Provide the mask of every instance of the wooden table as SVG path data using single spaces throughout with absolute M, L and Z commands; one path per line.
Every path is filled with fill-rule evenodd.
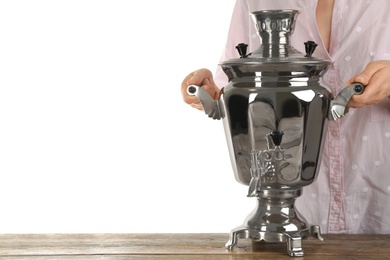
M 210 259 L 216 260 L 265 259 L 291 259 L 287 254 L 285 244 L 271 244 L 257 243 L 253 245 L 250 239 L 241 239 L 233 251 L 226 250 L 224 246 L 228 239 L 228 234 L 2 234 L 0 238 L 0 259 L 113 259 L 133 259 L 137 260 L 144 259 L 170 259 L 174 260 L 181 259 L 199 260 Z M 325 241 L 321 242 L 313 238 L 302 241 L 305 253 L 305 257 L 297 257 L 292 259 L 330 259 L 334 260 L 343 259 L 390 259 L 390 235 L 324 235 Z

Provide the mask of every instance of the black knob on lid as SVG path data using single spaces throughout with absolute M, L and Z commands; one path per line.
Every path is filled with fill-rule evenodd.
M 237 45 L 236 48 L 237 49 L 239 54 L 241 58 L 243 58 L 247 57 L 247 49 L 248 45 L 244 43 L 241 43 Z
M 314 51 L 318 45 L 313 41 L 308 41 L 304 43 L 305 45 L 305 49 L 306 53 L 305 57 L 311 57 Z

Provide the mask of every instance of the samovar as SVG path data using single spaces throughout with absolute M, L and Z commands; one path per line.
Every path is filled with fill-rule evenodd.
M 262 43 L 254 52 L 247 54 L 247 44 L 243 43 L 236 46 L 241 58 L 224 61 L 220 65 L 230 81 L 223 88 L 219 100 L 214 100 L 201 86 L 191 85 L 187 88 L 188 94 L 197 96 L 202 104 L 207 115 L 214 119 L 222 119 L 234 174 L 237 181 L 248 186 L 248 197 L 257 197 L 257 206 L 247 217 L 242 225 L 232 230 L 225 248 L 232 250 L 240 238 L 251 238 L 254 242 L 261 241 L 272 243 L 286 243 L 289 256 L 303 256 L 302 240 L 312 236 L 323 241 L 319 226 L 306 223 L 298 217 L 294 205 L 295 200 L 302 194 L 303 187 L 311 184 L 317 177 L 324 133 L 327 129 L 326 125 L 328 120 L 335 120 L 346 114 L 348 100 L 355 94 L 361 94 L 364 90 L 364 86 L 358 82 L 346 87 L 335 97 L 318 81 L 331 61 L 312 57 L 317 43 L 310 41 L 304 42 L 306 53 L 302 53 L 293 47 L 290 42 L 299 10 L 263 10 L 250 13 Z

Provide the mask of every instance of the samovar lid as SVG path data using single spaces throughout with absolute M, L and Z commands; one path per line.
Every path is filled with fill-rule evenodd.
M 238 44 L 236 48 L 241 57 L 239 58 L 226 60 L 220 63 L 221 67 L 240 66 L 250 66 L 255 65 L 259 71 L 263 66 L 268 67 L 282 65 L 284 72 L 289 65 L 294 65 L 292 69 L 296 69 L 297 65 L 309 65 L 307 69 L 310 69 L 311 65 L 324 65 L 325 67 L 332 62 L 331 61 L 318 58 L 312 56 L 317 44 L 311 40 L 301 44 L 305 44 L 306 53 L 304 54 L 293 47 L 290 42 L 290 39 L 295 27 L 296 19 L 300 12 L 298 10 L 285 9 L 281 10 L 262 10 L 254 12 L 250 14 L 255 24 L 256 29 L 261 41 L 261 45 L 256 50 L 251 53 L 247 54 L 247 44 L 243 43 Z M 302 66 L 304 70 L 306 66 Z

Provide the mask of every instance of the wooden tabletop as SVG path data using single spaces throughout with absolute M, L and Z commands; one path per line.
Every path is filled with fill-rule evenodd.
M 291 259 L 287 254 L 285 244 L 272 244 L 258 243 L 254 244 L 248 239 L 241 239 L 233 251 L 226 250 L 224 246 L 228 239 L 228 234 L 1 234 L 0 239 L 0 259 L 113 259 L 153 259 L 170 259 L 174 260 L 181 259 L 200 260 L 209 259 L 218 260 L 227 259 L 231 260 L 250 259 Z M 324 243 L 312 238 L 303 241 L 304 257 L 297 257 L 293 259 L 390 259 L 390 235 L 323 235 L 325 239 Z

